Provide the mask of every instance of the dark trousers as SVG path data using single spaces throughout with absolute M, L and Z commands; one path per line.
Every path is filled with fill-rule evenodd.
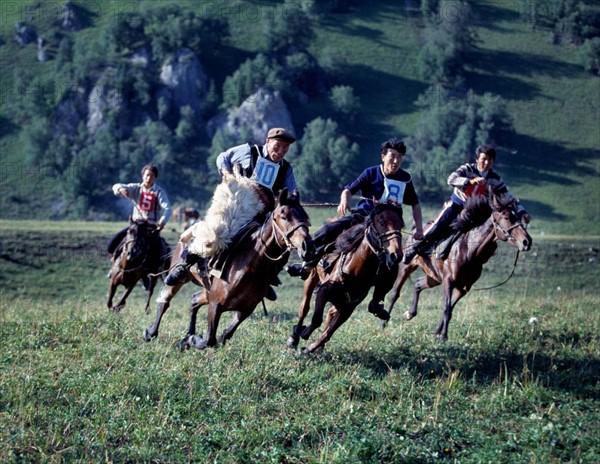
M 427 227 L 424 233 L 424 239 L 431 243 L 440 239 L 445 238 L 448 234 L 449 228 L 453 221 L 456 219 L 463 209 L 463 206 L 453 202 L 449 202 L 440 213 L 431 225 Z

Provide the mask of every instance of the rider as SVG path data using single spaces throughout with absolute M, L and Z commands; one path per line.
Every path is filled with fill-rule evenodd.
M 437 217 L 425 230 L 422 240 L 415 234 L 414 238 L 418 241 L 411 248 L 406 250 L 403 261 L 406 265 L 417 255 L 428 249 L 432 244 L 448 235 L 449 227 L 461 212 L 468 197 L 479 195 L 487 195 L 489 187 L 497 195 L 506 194 L 512 196 L 499 174 L 492 169 L 496 158 L 496 152 L 494 146 L 487 144 L 482 144 L 477 148 L 475 162 L 462 165 L 448 177 L 447 183 L 455 189 Z M 532 219 L 523 206 L 518 203 L 517 208 L 517 215 L 527 223 Z
M 158 169 L 154 164 L 148 163 L 141 170 L 142 182 L 125 184 L 118 183 L 113 185 L 112 190 L 115 195 L 128 198 L 134 203 L 131 220 L 146 220 L 155 225 L 157 231 L 150 244 L 150 254 L 154 259 L 165 256 L 169 253 L 168 247 L 165 241 L 160 238 L 159 233 L 167 223 L 171 215 L 171 207 L 166 192 L 155 182 L 158 175 Z M 127 233 L 127 227 L 120 231 L 109 241 L 107 250 L 111 257 Z M 155 268 L 159 262 L 150 262 L 150 267 Z
M 261 146 L 256 145 L 252 146 L 248 143 L 233 147 L 219 154 L 216 161 L 217 167 L 221 174 L 234 172 L 234 166 L 239 165 L 243 176 L 251 179 L 268 191 L 273 200 L 283 188 L 287 188 L 291 197 L 299 198 L 297 186 L 292 167 L 289 162 L 284 159 L 291 145 L 296 139 L 289 131 L 283 128 L 273 128 L 268 131 L 265 144 Z M 206 272 L 206 258 L 190 252 L 185 247 L 180 260 L 173 268 L 164 281 L 168 285 L 175 285 L 185 276 L 192 265 L 198 263 L 201 272 Z M 267 298 L 272 300 L 276 298 L 275 291 L 271 287 Z
M 373 200 L 384 201 L 393 201 L 399 204 L 404 204 L 412 206 L 412 214 L 416 230 L 415 236 L 420 237 L 422 232 L 422 213 L 418 197 L 415 190 L 411 175 L 400 167 L 403 161 L 406 151 L 406 147 L 402 140 L 392 138 L 381 144 L 381 164 L 365 169 L 358 178 L 344 187 L 337 210 L 341 217 L 334 221 L 321 227 L 313 236 L 313 241 L 316 248 L 316 253 L 310 262 L 288 266 L 287 270 L 288 274 L 306 279 L 311 270 L 328 250 L 338 236 L 345 230 L 356 224 L 364 222 L 375 207 Z M 380 273 L 368 310 L 383 320 L 389 320 L 389 314 L 383 307 L 382 300 L 391 287 L 389 280 L 395 278 L 395 272 L 386 272 Z M 349 199 L 360 190 L 362 197 L 355 209 L 351 210 L 351 215 L 345 215 L 349 210 Z

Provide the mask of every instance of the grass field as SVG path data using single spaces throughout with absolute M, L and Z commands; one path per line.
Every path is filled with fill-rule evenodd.
M 45 223 L 0 221 L 2 256 L 0 270 L 0 462 L 254 462 L 301 463 L 458 462 L 462 463 L 567 462 L 590 463 L 600 461 L 600 347 L 599 237 L 534 238 L 534 250 L 520 257 L 514 278 L 495 290 L 471 292 L 457 307 L 446 345 L 435 341 L 432 334 L 440 314 L 441 294 L 437 289 L 423 295 L 420 315 L 412 322 L 401 322 L 401 315 L 411 301 L 408 287 L 402 294 L 389 326 L 383 331 L 363 305 L 335 335 L 321 355 L 305 357 L 284 347 L 295 318 L 302 282 L 283 275 L 278 301 L 268 304 L 268 318 L 259 307 L 225 347 L 180 353 L 174 345 L 186 332 L 190 288 L 180 294 L 165 317 L 160 336 L 148 344 L 140 336 L 154 316 L 143 314 L 144 290 L 137 288 L 120 315 L 105 309 L 107 259 L 104 254 L 105 239 L 121 227 L 118 223 Z M 516 254 L 503 244 L 476 286 L 483 287 L 499 283 L 509 275 Z M 204 330 L 204 313 L 201 309 L 198 328 Z M 172 244 L 177 233 L 168 230 L 166 237 Z

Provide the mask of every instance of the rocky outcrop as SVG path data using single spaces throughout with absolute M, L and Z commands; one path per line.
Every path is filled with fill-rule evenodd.
M 290 113 L 279 92 L 263 87 L 245 100 L 239 107 L 222 112 L 210 120 L 207 124 L 207 131 L 210 137 L 214 136 L 216 132 L 220 130 L 235 140 L 240 140 L 250 134 L 250 143 L 260 143 L 264 142 L 268 130 L 273 127 L 284 127 L 294 132 Z
M 123 110 L 125 104 L 123 96 L 121 91 L 115 87 L 113 74 L 114 70 L 109 68 L 105 71 L 92 89 L 88 97 L 88 101 L 87 128 L 89 133 L 93 134 L 107 123 L 107 118 L 110 113 L 117 114 Z
M 27 45 L 37 40 L 37 35 L 34 29 L 21 22 L 17 22 L 15 25 L 15 38 L 16 42 L 23 46 Z
M 160 72 L 160 81 L 165 87 L 164 91 L 160 92 L 160 97 L 164 98 L 169 107 L 176 106 L 179 110 L 185 106 L 190 106 L 198 116 L 201 110 L 202 102 L 207 92 L 207 77 L 200 62 L 193 51 L 186 49 L 182 49 L 173 57 L 168 59 L 162 66 Z
M 60 27 L 68 31 L 74 32 L 82 29 L 82 22 L 78 15 L 75 5 L 69 0 L 66 4 L 61 7 L 58 13 L 58 18 L 57 22 Z

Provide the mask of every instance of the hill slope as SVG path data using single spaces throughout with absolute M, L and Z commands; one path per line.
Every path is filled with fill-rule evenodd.
M 487 93 L 504 97 L 517 133 L 509 139 L 498 141 L 501 149 L 497 167 L 513 190 L 523 201 L 534 216 L 532 233 L 600 235 L 600 177 L 600 80 L 587 74 L 578 62 L 576 48 L 549 44 L 549 31 L 532 30 L 520 19 L 520 2 L 481 1 L 474 4 L 467 20 L 477 35 L 477 54 L 467 67 L 466 86 L 480 95 Z M 406 8 L 416 2 L 374 2 L 356 2 L 348 13 L 340 14 L 320 11 L 311 18 L 317 38 L 310 51 L 317 57 L 333 56 L 344 63 L 341 80 L 353 87 L 362 104 L 360 129 L 349 136 L 360 144 L 365 166 L 378 162 L 379 143 L 391 136 L 410 136 L 417 127 L 420 110 L 414 103 L 430 84 L 419 77 L 417 60 L 423 23 L 417 11 Z M 0 212 L 1 217 L 31 217 L 51 207 L 56 194 L 54 180 L 41 169 L 27 167 L 22 160 L 22 141 L 5 108 L 6 99 L 14 98 L 12 70 L 21 65 L 41 74 L 53 64 L 36 62 L 34 43 L 23 48 L 12 42 L 14 23 L 23 19 L 28 7 L 39 2 L 14 2 L 16 13 L 3 15 L 0 31 L 5 43 L 0 48 L 2 103 L 0 109 L 2 165 L 0 172 Z M 218 10 L 230 22 L 231 42 L 221 62 L 207 64 L 219 86 L 240 62 L 263 48 L 262 20 L 272 13 L 275 2 L 246 1 Z M 327 117 L 323 98 L 290 108 L 298 132 L 317 115 Z M 96 1 L 98 12 L 91 17 L 87 28 L 80 32 L 93 40 L 96 28 L 116 14 L 127 14 L 108 1 Z M 405 168 L 415 172 L 424 171 L 431 175 L 446 177 L 451 167 L 423 165 L 409 147 Z M 53 20 L 51 11 L 45 16 L 33 17 L 39 31 Z M 144 9 L 155 2 L 135 2 L 135 8 Z M 190 2 L 176 2 L 183 5 L 198 5 Z M 432 211 L 438 205 L 428 205 Z

